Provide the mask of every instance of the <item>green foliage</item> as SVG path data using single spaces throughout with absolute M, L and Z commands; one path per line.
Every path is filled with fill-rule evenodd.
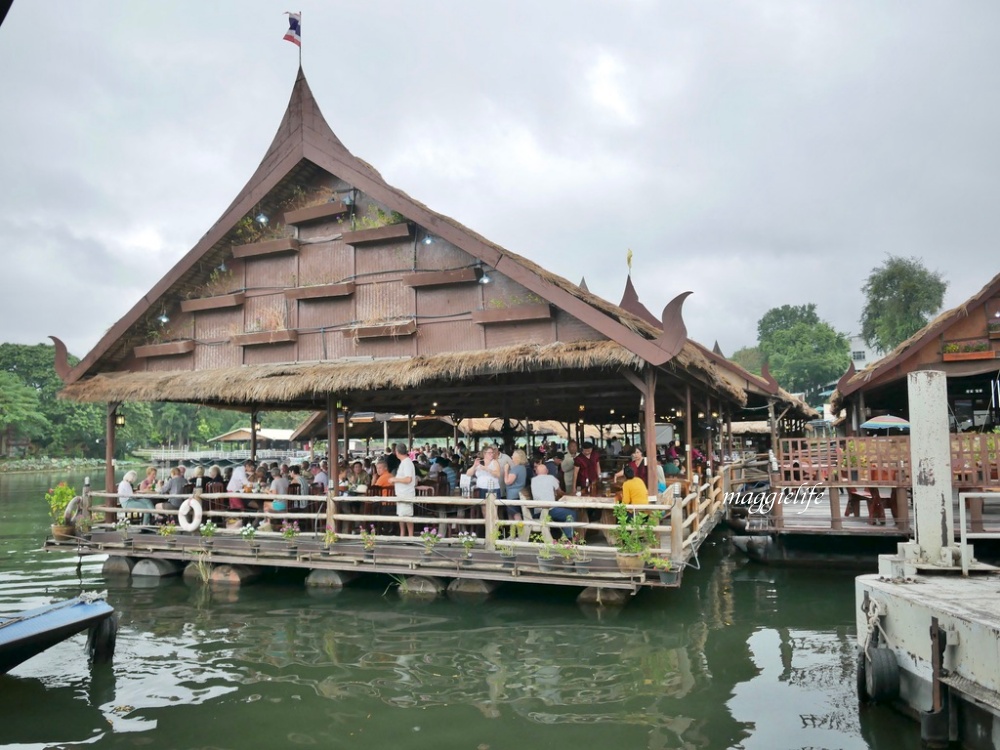
M 729 359 L 742 367 L 749 372 L 759 375 L 761 374 L 764 362 L 764 357 L 759 347 L 754 346 L 740 348 L 734 352 Z
M 77 494 L 74 488 L 70 487 L 66 482 L 61 482 L 46 493 L 45 498 L 49 506 L 51 519 L 54 524 L 60 524 L 64 523 L 66 509 L 72 499 Z
M 786 329 L 773 332 L 766 346 L 762 342 L 761 349 L 767 358 L 771 375 L 785 388 L 793 392 L 813 392 L 840 376 L 850 364 L 850 346 L 846 337 L 832 328 L 828 323 L 819 321 L 815 323 L 799 322 Z
M 632 514 L 628 513 L 628 508 L 623 504 L 619 503 L 614 506 L 614 514 L 618 525 L 615 535 L 615 546 L 622 553 L 642 553 L 654 545 L 656 541 L 655 528 L 660 517 L 659 513 L 646 513 L 637 511 Z
M 869 345 L 887 353 L 926 325 L 930 316 L 940 309 L 947 286 L 940 273 L 929 271 L 919 259 L 898 257 L 890 255 L 884 264 L 873 269 L 862 289 L 867 299 L 860 318 L 861 334 Z
M 786 305 L 768 310 L 761 318 L 758 323 L 758 347 L 766 355 L 768 349 L 772 346 L 775 336 L 782 332 L 790 329 L 797 324 L 815 325 L 821 322 L 813 303 L 797 306 Z
M 387 211 L 376 205 L 373 204 L 368 207 L 366 214 L 351 217 L 351 225 L 352 230 L 357 230 L 372 229 L 401 223 L 407 220 L 402 215 L 394 211 Z
M 0 371 L 0 432 L 0 445 L 15 437 L 34 438 L 42 436 L 49 427 L 49 421 L 40 411 L 39 395 L 37 391 L 23 383 L 18 376 L 10 372 Z

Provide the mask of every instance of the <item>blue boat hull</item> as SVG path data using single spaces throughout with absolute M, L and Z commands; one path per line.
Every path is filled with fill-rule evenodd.
M 111 617 L 115 611 L 106 601 L 77 598 L 6 616 L 0 616 L 0 674 L 5 673 L 30 658 L 78 633 L 85 631 Z

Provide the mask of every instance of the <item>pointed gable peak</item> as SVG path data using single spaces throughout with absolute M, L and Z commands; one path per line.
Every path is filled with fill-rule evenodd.
M 657 328 L 662 328 L 662 322 L 658 319 L 642 304 L 632 283 L 630 274 L 628 275 L 624 292 L 619 307 L 631 313 Z
M 581 280 L 579 284 L 579 288 L 585 291 L 589 292 L 589 287 L 588 287 L 586 282 L 585 277 L 581 277 Z

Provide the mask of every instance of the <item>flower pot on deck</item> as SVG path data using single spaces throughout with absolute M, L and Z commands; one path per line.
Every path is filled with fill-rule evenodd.
M 70 524 L 51 524 L 51 534 L 54 542 L 64 542 L 71 541 L 75 534 L 75 527 Z
M 555 572 L 555 561 L 552 557 L 545 558 L 538 556 L 536 561 L 541 572 L 547 572 L 545 573 Z
M 679 582 L 680 570 L 661 570 L 656 571 L 658 572 L 660 583 L 667 585 L 675 585 Z
M 616 552 L 616 560 L 619 570 L 622 574 L 635 576 L 641 574 L 643 570 L 644 564 L 641 553 L 630 553 Z
M 588 560 L 575 560 L 575 572 L 582 575 L 589 575 L 591 568 L 591 560 L 587 559 Z

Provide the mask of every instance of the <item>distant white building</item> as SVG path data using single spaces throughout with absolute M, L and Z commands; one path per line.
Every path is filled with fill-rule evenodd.
M 863 337 L 859 334 L 850 334 L 848 338 L 850 345 L 850 355 L 856 371 L 860 371 L 870 364 L 882 358 L 883 354 L 880 350 L 868 346 Z

